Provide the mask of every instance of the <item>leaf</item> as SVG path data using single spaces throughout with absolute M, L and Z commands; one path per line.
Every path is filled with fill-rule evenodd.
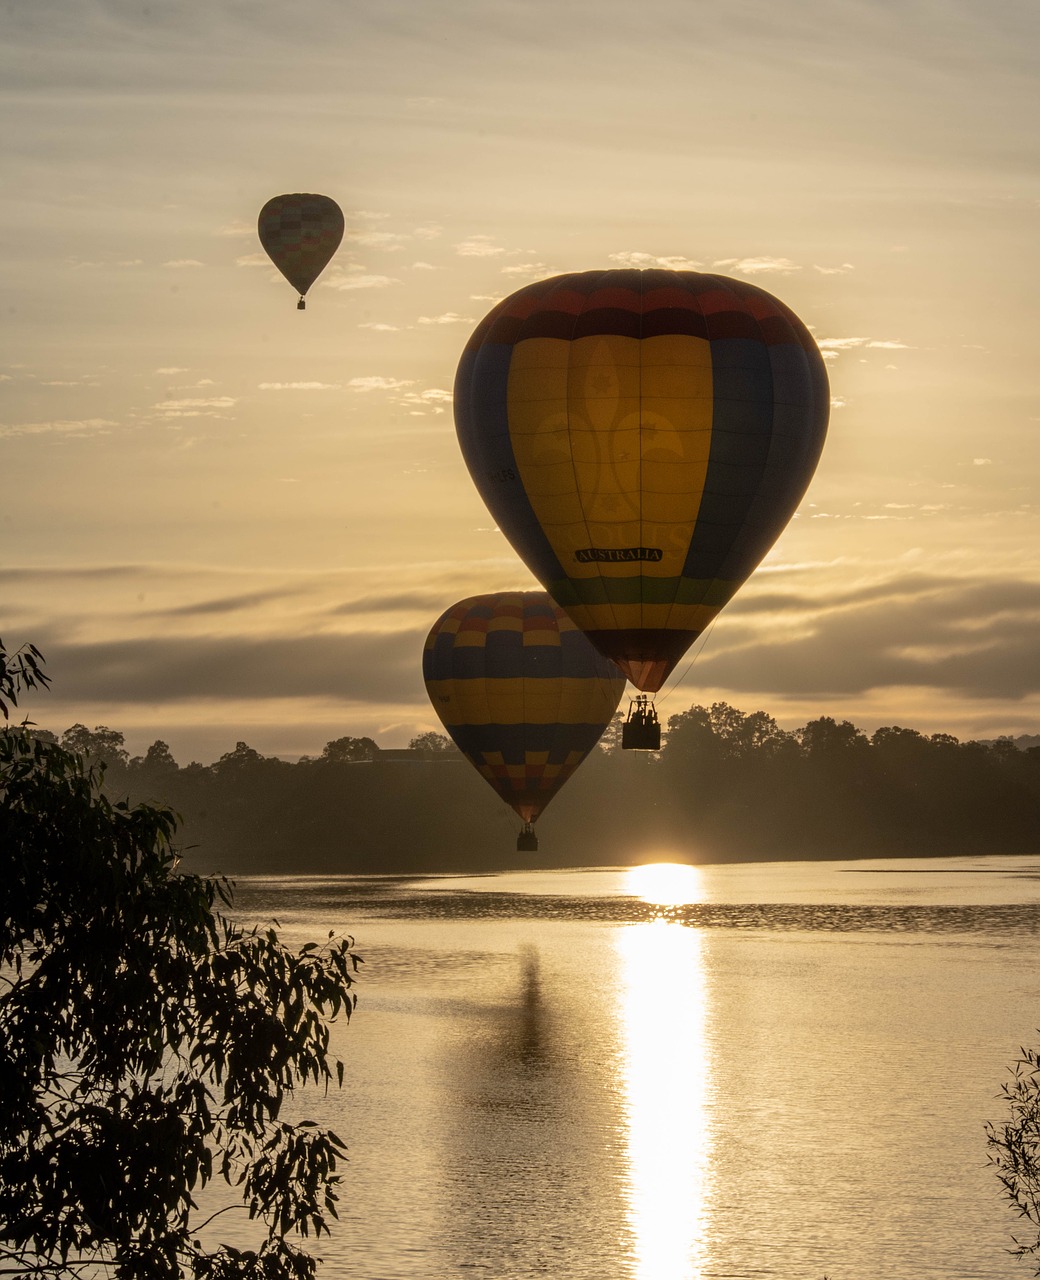
M 0 1236 L 30 1244 L 42 1267 L 75 1269 L 97 1262 L 103 1270 L 138 1280 L 174 1280 L 187 1253 L 193 1275 L 225 1280 L 276 1265 L 272 1275 L 314 1276 L 315 1260 L 283 1237 L 328 1231 L 319 1207 L 334 1195 L 336 1138 L 307 1116 L 294 1126 L 277 1120 L 283 1099 L 302 1082 L 331 1077 L 327 1012 L 352 999 L 349 976 L 313 943 L 294 956 L 273 929 L 245 931 L 213 909 L 234 904 L 231 882 L 177 874 L 173 846 L 178 819 L 165 808 L 108 801 L 101 792 L 102 772 L 73 753 L 19 731 L 0 735 L 0 824 L 5 902 L 0 951 L 16 983 L 0 990 L 6 1047 L 0 1062 Z M 222 1247 L 207 1253 L 194 1235 L 192 1188 L 215 1177 L 240 1190 L 243 1209 L 265 1218 L 274 1234 L 259 1255 Z

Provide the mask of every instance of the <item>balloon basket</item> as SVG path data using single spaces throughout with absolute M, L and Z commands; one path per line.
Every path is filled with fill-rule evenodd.
M 518 852 L 537 852 L 539 848 L 538 838 L 530 822 L 525 824 L 517 838 L 516 848 Z
M 297 304 L 297 309 L 302 311 L 306 309 L 305 297 L 301 296 Z
M 640 695 L 631 701 L 627 718 L 622 727 L 622 750 L 634 750 L 659 751 L 661 746 L 661 730 L 655 707 L 646 695 Z

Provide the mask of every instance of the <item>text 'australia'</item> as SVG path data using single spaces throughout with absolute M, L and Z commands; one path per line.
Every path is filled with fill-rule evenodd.
M 580 563 L 603 562 L 621 562 L 638 561 L 657 562 L 662 560 L 663 552 L 661 548 L 651 547 L 635 547 L 611 549 L 591 547 L 575 551 L 575 559 Z

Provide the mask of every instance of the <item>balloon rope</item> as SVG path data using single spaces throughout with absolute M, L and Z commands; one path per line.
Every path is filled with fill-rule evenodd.
M 689 662 L 680 676 L 669 682 L 668 686 L 661 694 L 659 699 L 655 698 L 655 706 L 659 700 L 662 704 L 672 694 L 679 683 L 683 682 L 702 652 L 713 630 L 717 619 L 717 615 L 712 621 L 708 629 L 703 634 L 699 644 Z

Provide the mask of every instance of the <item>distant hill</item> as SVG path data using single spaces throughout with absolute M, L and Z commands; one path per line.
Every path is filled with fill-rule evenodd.
M 1034 747 L 1040 746 L 1040 734 L 1034 735 L 1028 735 L 1024 734 L 1016 737 L 1012 737 L 1008 736 L 1000 739 L 984 739 L 978 740 L 985 746 L 993 746 L 996 742 L 1010 740 L 1018 750 L 1026 751 Z

